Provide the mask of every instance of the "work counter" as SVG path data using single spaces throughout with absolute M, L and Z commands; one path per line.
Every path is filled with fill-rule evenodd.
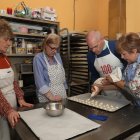
M 111 140 L 109 139 L 116 140 L 122 140 L 126 137 L 130 135 L 135 132 L 140 130 L 140 108 L 137 108 L 131 105 L 130 104 L 114 112 L 109 112 L 98 109 L 85 105 L 71 101 L 68 100 L 66 103 L 66 107 L 86 117 L 90 114 L 103 115 L 108 116 L 108 119 L 105 121 L 101 121 L 93 120 L 101 125 L 102 126 L 98 128 L 89 132 L 82 134 L 71 139 L 78 140 L 94 140 L 92 139 L 99 140 Z M 20 120 L 18 124 L 17 124 L 15 128 L 16 132 L 22 140 L 38 140 L 38 139 L 33 133 L 30 129 L 24 122 L 23 120 Z M 44 106 L 44 104 L 37 104 L 33 107 L 36 108 L 38 108 Z

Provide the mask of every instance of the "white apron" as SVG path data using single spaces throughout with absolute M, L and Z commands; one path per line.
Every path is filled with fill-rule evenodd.
M 109 43 L 105 41 L 105 44 L 109 50 L 110 53 L 109 54 L 99 58 L 96 57 L 94 64 L 95 67 L 98 72 L 99 72 L 101 78 L 102 77 L 107 76 L 107 75 L 111 74 L 113 70 L 117 67 L 120 67 L 122 70 L 123 66 L 121 62 L 110 50 L 108 44 Z
M 48 68 L 48 73 L 50 81 L 50 90 L 53 95 L 59 95 L 63 98 L 66 98 L 67 97 L 65 88 L 64 84 L 65 80 L 65 72 L 63 67 L 59 62 L 55 56 L 54 57 L 57 63 L 58 64 L 51 65 L 49 64 L 47 59 L 44 53 L 44 58 L 47 66 Z M 40 102 L 44 102 L 48 101 L 47 98 L 40 94 L 39 95 L 39 100 Z
M 2 92 L 2 93 L 7 100 L 11 105 L 12 107 L 16 108 L 17 104 L 16 98 L 13 85 L 14 79 L 14 73 L 11 67 L 10 68 L 4 69 L 0 69 L 0 89 Z M 10 140 L 10 133 L 8 123 L 6 119 L 4 117 L 0 116 L 0 140 Z
M 114 70 L 118 67 L 120 67 L 122 70 L 123 66 L 120 60 L 113 54 L 109 48 L 108 43 L 109 42 L 105 41 L 105 44 L 109 50 L 110 53 L 109 54 L 99 58 L 96 57 L 94 64 L 95 67 L 98 72 L 99 72 L 100 76 L 100 77 L 104 77 L 111 74 L 113 71 Z M 124 96 L 117 90 L 108 90 L 104 91 L 101 93 L 107 96 L 109 95 L 110 96 L 115 97 L 113 96 L 120 98 L 124 98 Z

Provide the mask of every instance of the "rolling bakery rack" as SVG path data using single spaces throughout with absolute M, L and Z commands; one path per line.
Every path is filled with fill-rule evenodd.
M 60 34 L 62 39 L 61 47 L 60 48 L 60 52 L 63 63 L 65 69 L 67 82 L 68 84 L 68 96 L 71 96 L 85 93 L 89 92 L 90 87 L 89 84 L 89 80 L 90 78 L 88 68 L 87 59 L 88 47 L 85 38 L 85 33 L 69 33 L 67 28 L 63 28 L 65 29 L 60 30 Z

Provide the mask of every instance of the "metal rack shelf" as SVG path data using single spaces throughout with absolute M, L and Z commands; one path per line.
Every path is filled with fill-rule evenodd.
M 62 37 L 62 43 L 60 51 L 62 59 L 66 73 L 67 80 L 68 86 L 68 96 L 72 96 L 74 95 L 81 94 L 85 93 L 89 91 L 89 74 L 87 61 L 87 57 L 88 49 L 85 39 L 85 34 L 83 33 L 69 33 L 68 30 L 64 29 L 60 32 L 60 34 Z

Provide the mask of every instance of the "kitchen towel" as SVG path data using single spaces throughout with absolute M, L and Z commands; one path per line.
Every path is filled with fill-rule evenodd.
M 56 117 L 51 117 L 46 114 L 46 110 L 42 108 L 38 108 L 40 109 L 28 110 L 30 111 L 19 112 L 20 116 L 36 135 L 40 140 L 63 140 L 71 138 L 78 135 L 86 132 L 97 128 L 101 125 L 84 117 L 75 112 L 65 108 L 64 113 L 62 116 Z

